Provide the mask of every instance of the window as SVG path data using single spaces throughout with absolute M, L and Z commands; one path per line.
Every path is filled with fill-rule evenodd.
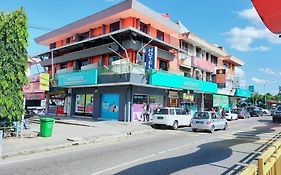
M 71 40 L 71 38 L 69 37 L 67 38 L 66 39 L 66 44 L 70 44 Z
M 201 50 L 201 48 L 196 47 L 196 57 L 202 57 Z
M 212 55 L 211 56 L 211 63 L 216 64 L 217 66 L 218 62 L 218 58 Z
M 170 109 L 170 115 L 175 115 L 175 113 L 174 109 Z
M 186 50 L 184 51 L 188 51 L 189 47 L 189 44 L 185 42 L 181 42 L 181 49 Z
M 60 65 L 60 69 L 64 69 L 67 68 L 67 64 L 65 63 L 61 63 Z
M 180 109 L 182 115 L 187 115 L 186 111 L 182 109 Z
M 212 113 L 211 116 L 212 119 L 216 119 L 216 114 L 214 113 Z
M 50 44 L 50 49 L 52 49 L 56 48 L 56 42 Z
M 81 70 L 81 67 L 84 66 L 88 65 L 89 63 L 88 59 L 84 60 L 79 60 L 76 62 L 76 66 L 75 70 Z
M 110 32 L 112 32 L 116 31 L 120 29 L 120 21 L 110 24 Z
M 155 115 L 156 114 L 168 115 L 168 109 L 162 108 L 164 109 L 159 109 L 155 111 Z
M 168 71 L 168 65 L 167 61 L 160 60 L 159 65 L 159 69 L 163 70 Z
M 180 109 L 176 109 L 176 115 L 182 115 L 181 112 L 181 110 Z
M 140 31 L 141 31 L 147 34 L 148 32 L 148 25 L 141 22 L 140 23 Z
M 161 31 L 157 30 L 157 39 L 162 40 L 160 41 L 164 41 L 164 33 Z
M 78 41 L 81 41 L 86 39 L 89 38 L 89 32 L 85 32 L 85 33 L 78 34 Z

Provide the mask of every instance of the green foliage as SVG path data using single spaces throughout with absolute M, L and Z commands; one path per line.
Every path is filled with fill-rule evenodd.
M 28 57 L 26 49 L 28 45 L 27 16 L 22 8 L 11 13 L 0 13 L 0 118 L 6 118 L 10 120 L 19 120 L 24 113 L 23 100 L 24 100 L 23 95 L 22 89 L 23 85 L 27 83 L 27 79 L 25 73 L 27 67 L 27 63 Z

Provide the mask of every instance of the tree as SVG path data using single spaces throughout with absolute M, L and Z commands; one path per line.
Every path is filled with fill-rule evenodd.
M 23 93 L 22 89 L 23 85 L 27 83 L 27 78 L 25 73 L 27 68 L 27 63 L 28 57 L 27 50 L 28 42 L 27 21 L 27 17 L 23 8 L 22 8 L 10 13 L 6 13 L 2 12 L 0 14 L 0 118 L 3 119 L 14 120 L 18 121 L 24 113 L 23 99 Z

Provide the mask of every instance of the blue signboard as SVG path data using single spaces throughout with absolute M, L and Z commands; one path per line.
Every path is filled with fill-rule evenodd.
M 236 96 L 240 97 L 249 98 L 251 96 L 251 92 L 247 89 L 242 89 L 238 88 L 236 91 Z
M 60 87 L 71 86 L 88 85 L 97 84 L 97 70 L 95 69 L 91 69 L 89 70 L 84 70 L 77 72 L 72 72 L 68 73 L 60 74 L 57 75 L 58 79 L 58 86 Z
M 102 94 L 101 103 L 101 117 L 102 119 L 111 120 L 118 120 L 119 116 L 119 95 L 117 94 Z
M 146 55 L 145 53 L 146 68 L 147 69 L 155 69 L 155 65 L 157 58 L 157 49 L 158 51 L 157 47 L 153 47 L 151 48 L 147 48 L 145 51 Z

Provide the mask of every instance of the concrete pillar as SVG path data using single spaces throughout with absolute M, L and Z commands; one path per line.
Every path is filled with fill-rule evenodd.
M 68 89 L 68 94 L 69 94 L 66 100 L 67 106 L 67 116 L 72 116 L 72 105 L 70 105 L 74 102 L 72 96 L 72 89 Z

